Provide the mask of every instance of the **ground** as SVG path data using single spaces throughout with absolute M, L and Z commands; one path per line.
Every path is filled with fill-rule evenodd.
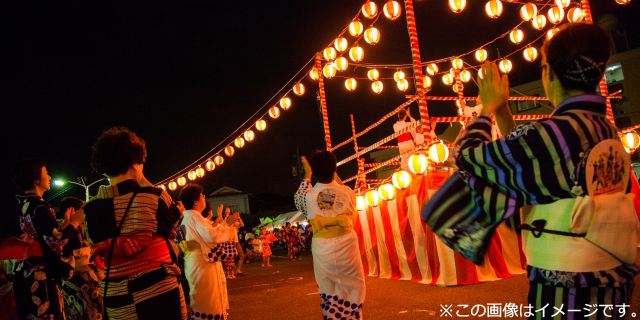
M 528 289 L 527 280 L 523 274 L 508 279 L 468 286 L 448 287 L 437 287 L 408 281 L 380 279 L 376 277 L 366 277 L 366 298 L 363 311 L 364 319 L 422 319 L 457 318 L 455 312 L 459 311 L 460 315 L 469 314 L 472 307 L 478 304 L 486 306 L 491 303 L 505 303 L 525 304 Z M 302 251 L 302 260 L 294 262 L 288 259 L 284 251 L 275 249 L 272 258 L 272 268 L 261 268 L 261 263 L 255 261 L 242 267 L 247 276 L 227 281 L 230 304 L 230 320 L 249 319 L 321 319 L 319 307 L 321 301 L 314 278 L 312 257 L 309 252 Z M 629 314 L 634 311 L 640 320 L 640 286 L 636 286 Z M 453 317 L 444 317 L 442 305 L 453 305 L 451 308 Z M 465 309 L 457 306 L 462 304 L 470 305 Z M 630 314 L 626 319 L 635 319 Z M 635 281 L 640 283 L 640 275 Z

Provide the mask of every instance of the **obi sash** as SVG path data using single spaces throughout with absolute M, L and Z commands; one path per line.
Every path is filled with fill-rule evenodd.
M 345 235 L 353 230 L 351 218 L 348 214 L 341 214 L 334 217 L 325 217 L 317 215 L 310 221 L 312 226 L 313 230 L 314 237 L 325 238 L 334 238 L 339 237 Z
M 177 245 L 181 248 L 180 249 L 185 255 L 186 256 L 190 254 L 197 253 L 202 253 L 202 249 L 200 245 L 197 241 L 193 240 L 188 240 L 190 241 L 182 241 Z
M 413 141 L 412 140 L 411 134 L 407 132 L 408 133 L 404 133 L 397 137 L 398 143 L 409 141 Z

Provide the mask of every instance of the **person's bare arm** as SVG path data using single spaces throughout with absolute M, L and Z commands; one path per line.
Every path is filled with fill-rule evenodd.
M 508 105 L 504 105 L 496 110 L 495 114 L 496 123 L 502 135 L 508 135 L 512 129 L 516 127 L 516 124 L 510 109 Z

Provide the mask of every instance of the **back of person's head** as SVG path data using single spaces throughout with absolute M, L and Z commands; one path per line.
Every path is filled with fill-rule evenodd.
M 407 114 L 407 113 L 406 109 L 402 109 L 398 112 L 398 116 L 399 120 L 404 120 L 406 118 Z
M 202 214 L 202 216 L 206 218 L 210 216 L 208 215 L 212 215 L 212 208 L 209 202 L 207 201 L 205 205 L 205 207 L 201 214 Z
M 127 173 L 130 167 L 135 164 L 145 164 L 147 153 L 145 141 L 138 137 L 135 133 L 124 127 L 114 127 L 107 130 L 103 131 L 92 147 L 92 156 L 91 163 L 92 167 L 97 173 L 112 177 Z
M 332 182 L 336 169 L 336 163 L 337 163 L 335 155 L 329 151 L 322 151 L 318 150 L 312 155 L 311 159 L 310 164 L 313 174 L 318 180 L 321 183 L 328 183 Z
M 203 189 L 200 185 L 193 183 L 189 183 L 183 187 L 179 194 L 179 197 L 183 204 L 186 210 L 192 210 L 194 206 L 195 201 L 200 200 L 200 197 L 203 193 Z
M 25 192 L 34 188 L 37 182 L 41 179 L 42 175 L 42 168 L 45 167 L 46 163 L 43 159 L 30 159 L 21 161 L 13 168 L 12 175 L 14 184 L 22 191 Z
M 67 209 L 72 208 L 76 211 L 79 211 L 82 207 L 84 201 L 78 198 L 74 197 L 66 197 L 61 200 L 61 201 L 59 205 L 59 214 L 62 218 L 63 217 Z
M 599 83 L 605 71 L 606 63 L 610 56 L 611 52 L 610 40 L 605 31 L 597 25 L 582 23 L 565 24 L 550 40 L 545 41 L 541 50 L 547 62 L 551 67 L 565 90 L 579 90 L 591 93 L 595 93 Z

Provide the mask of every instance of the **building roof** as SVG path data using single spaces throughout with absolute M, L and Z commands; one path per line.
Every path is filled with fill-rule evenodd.
M 235 195 L 239 195 L 246 194 L 246 193 L 236 189 L 226 186 L 224 186 L 220 188 L 209 194 L 209 196 L 218 196 Z

